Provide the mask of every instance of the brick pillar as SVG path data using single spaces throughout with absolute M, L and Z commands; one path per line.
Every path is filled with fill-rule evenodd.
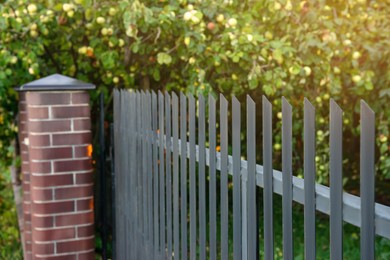
M 33 259 L 94 259 L 94 223 L 93 200 L 93 173 L 91 161 L 91 125 L 88 89 L 95 89 L 94 85 L 58 74 L 54 74 L 49 76 L 23 85 L 16 89 L 20 92 L 20 105 L 19 136 L 22 161 L 24 210 L 24 258 L 28 260 Z
M 31 223 L 31 211 L 30 188 L 30 172 L 29 167 L 28 140 L 27 118 L 26 101 L 26 92 L 19 92 L 19 126 L 18 124 L 19 131 L 19 139 L 21 158 L 22 188 L 23 186 L 23 230 L 21 230 L 23 239 L 22 241 L 24 250 L 24 259 L 28 260 L 32 258 L 31 250 L 32 250 Z

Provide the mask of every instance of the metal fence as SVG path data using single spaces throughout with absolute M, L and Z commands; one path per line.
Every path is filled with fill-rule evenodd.
M 232 155 L 228 154 L 229 146 L 228 101 L 220 94 L 218 109 L 215 97 L 209 95 L 208 102 L 200 95 L 197 101 L 192 95 L 187 97 L 181 93 L 179 97 L 174 93 L 134 92 L 114 90 L 114 101 L 115 185 L 116 259 L 228 259 L 229 252 L 233 252 L 234 259 L 258 259 L 259 247 L 263 248 L 265 259 L 274 259 L 273 193 L 282 195 L 283 215 L 283 259 L 293 259 L 293 230 L 292 207 L 294 201 L 304 205 L 304 238 L 306 259 L 316 259 L 316 237 L 315 214 L 317 210 L 330 216 L 330 251 L 332 259 L 343 259 L 343 220 L 361 228 L 361 259 L 375 259 L 375 235 L 390 238 L 390 208 L 374 202 L 375 174 L 374 159 L 375 137 L 375 115 L 365 102 L 361 101 L 361 124 L 360 197 L 343 192 L 342 181 L 342 111 L 334 101 L 330 100 L 330 188 L 315 182 L 315 109 L 308 100 L 304 99 L 304 179 L 292 176 L 292 108 L 286 99 L 282 98 L 282 172 L 272 169 L 272 105 L 264 96 L 260 110 L 248 95 L 246 105 L 246 161 L 241 158 L 241 105 L 234 96 L 231 102 L 232 129 L 231 136 Z M 263 165 L 256 164 L 256 116 L 258 111 L 262 112 L 262 143 Z M 264 233 L 259 236 L 256 207 L 264 207 Z M 263 202 L 256 200 L 256 190 L 263 189 Z M 232 195 L 227 191 L 230 183 L 233 187 Z M 232 224 L 234 232 L 229 231 L 229 217 Z M 232 246 L 227 238 L 232 233 Z

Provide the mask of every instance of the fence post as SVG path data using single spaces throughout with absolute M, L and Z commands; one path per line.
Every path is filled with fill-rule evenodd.
M 23 171 L 25 179 L 24 192 L 24 214 L 26 226 L 25 237 L 25 259 L 45 259 L 58 256 L 73 258 L 94 259 L 94 225 L 92 168 L 90 154 L 91 133 L 90 123 L 89 95 L 85 90 L 94 88 L 96 86 L 61 75 L 56 74 L 22 85 L 18 90 L 22 98 L 20 104 L 22 119 L 20 123 L 22 127 L 20 134 L 23 165 Z

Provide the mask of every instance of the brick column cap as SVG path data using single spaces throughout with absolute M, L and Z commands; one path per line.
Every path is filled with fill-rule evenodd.
M 97 88 L 94 84 L 83 82 L 83 81 L 66 76 L 58 74 L 52 74 L 52 75 L 24 84 L 19 87 L 15 88 L 16 91 L 45 91 L 72 90 L 76 91 L 77 90 L 88 90 Z

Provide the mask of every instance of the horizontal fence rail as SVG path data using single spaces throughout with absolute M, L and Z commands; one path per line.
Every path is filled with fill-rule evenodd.
M 362 100 L 361 110 L 361 198 L 342 191 L 342 110 L 334 101 L 330 100 L 330 188 L 315 182 L 315 108 L 305 98 L 304 115 L 304 179 L 293 176 L 292 161 L 292 109 L 286 99 L 282 97 L 282 171 L 272 169 L 272 104 L 263 96 L 263 149 L 264 166 L 256 164 L 256 125 L 255 121 L 256 105 L 251 98 L 247 97 L 246 125 L 247 160 L 241 159 L 240 136 L 241 132 L 240 117 L 240 103 L 233 96 L 232 105 L 232 155 L 228 155 L 228 101 L 221 95 L 217 114 L 217 102 L 211 95 L 207 101 L 200 95 L 198 103 L 192 95 L 188 98 L 181 93 L 179 98 L 175 93 L 134 92 L 114 90 L 114 121 L 116 201 L 116 250 L 118 259 L 207 259 L 228 258 L 229 250 L 233 251 L 234 259 L 255 259 L 259 253 L 259 248 L 264 249 L 265 259 L 274 258 L 273 202 L 272 193 L 282 194 L 283 216 L 283 259 L 293 259 L 292 200 L 304 205 L 305 256 L 310 260 L 316 257 L 315 238 L 315 210 L 330 215 L 330 249 L 332 259 L 342 259 L 342 222 L 346 222 L 361 228 L 361 259 L 374 259 L 374 244 L 375 234 L 390 239 L 390 207 L 374 202 L 375 175 L 374 160 L 375 114 Z M 256 206 L 264 207 L 264 234 L 259 234 Z M 233 215 L 232 230 L 233 246 L 228 245 L 229 219 Z M 263 204 L 256 199 L 256 187 L 263 188 Z M 229 196 L 228 183 L 233 183 L 233 192 Z M 218 186 L 216 170 L 220 173 Z M 230 199 L 234 208 L 228 208 Z

